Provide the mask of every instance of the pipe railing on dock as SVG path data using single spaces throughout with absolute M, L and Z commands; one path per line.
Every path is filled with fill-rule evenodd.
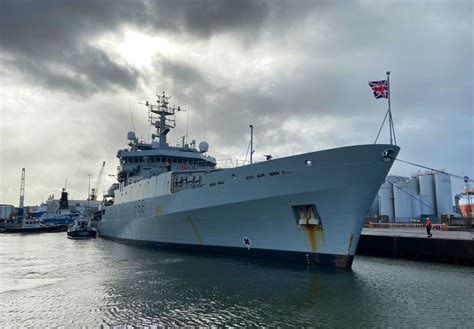
M 377 223 L 369 222 L 368 224 L 368 228 L 387 229 L 414 229 L 412 228 L 420 229 L 424 229 L 426 225 L 419 223 Z M 446 224 L 433 224 L 432 227 L 433 230 L 439 230 L 448 231 L 449 229 L 448 225 Z

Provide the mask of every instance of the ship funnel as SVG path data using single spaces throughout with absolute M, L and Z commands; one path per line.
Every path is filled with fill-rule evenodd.
M 130 140 L 135 140 L 136 138 L 136 136 L 134 132 L 133 131 L 129 131 L 127 134 L 127 139 Z

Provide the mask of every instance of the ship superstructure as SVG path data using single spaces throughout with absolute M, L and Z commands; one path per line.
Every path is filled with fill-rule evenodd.
M 174 116 L 181 108 L 169 106 L 169 98 L 163 93 L 154 105 L 146 101 L 150 123 L 156 130 L 149 144 L 138 140 L 133 132 L 128 133 L 129 149 L 119 150 L 118 182 L 109 189 L 101 221 L 97 225 L 101 236 L 129 243 L 152 244 L 169 247 L 223 252 L 251 256 L 296 261 L 312 264 L 327 264 L 348 269 L 351 265 L 366 214 L 380 186 L 384 180 L 400 148 L 394 145 L 364 145 L 345 147 L 296 155 L 229 169 L 216 168 L 216 160 L 207 154 L 209 145 L 202 141 L 196 149 L 196 141 L 178 146 L 169 146 L 166 136 L 174 126 Z
M 188 177 L 191 181 L 189 183 L 194 183 L 193 187 L 200 182 L 195 181 L 202 176 L 193 174 L 193 172 L 205 172 L 211 170 L 215 170 L 216 164 L 216 160 L 212 157 L 205 154 L 208 150 L 209 145 L 205 142 L 199 143 L 199 150 L 197 149 L 195 139 L 190 144 L 186 144 L 183 138 L 182 146 L 170 146 L 167 142 L 167 135 L 175 126 L 175 122 L 174 117 L 176 112 L 181 111 L 181 107 L 169 107 L 169 97 L 163 93 L 154 104 L 147 102 L 145 104 L 148 109 L 148 115 L 150 124 L 157 129 L 157 134 L 152 134 L 150 143 L 143 142 L 138 140 L 134 132 L 130 131 L 127 135 L 129 142 L 129 149 L 118 150 L 117 157 L 120 161 L 120 165 L 118 168 L 118 184 L 113 186 L 112 190 L 120 186 L 124 187 L 135 182 L 161 174 L 172 171 L 181 174 L 176 177 L 174 186 L 174 190 L 183 190 L 192 186 L 187 183 Z

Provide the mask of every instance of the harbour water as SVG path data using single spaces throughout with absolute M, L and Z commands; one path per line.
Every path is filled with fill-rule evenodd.
M 310 267 L 224 256 L 211 256 L 130 246 L 102 239 L 77 241 L 67 239 L 65 233 L 45 233 L 36 235 L 0 234 L 0 327 L 11 326 L 60 326 L 69 327 L 111 325 L 156 326 L 307 326 L 358 327 L 388 326 L 395 327 L 469 327 L 474 323 L 474 271 L 472 267 L 391 259 L 356 256 L 351 270 L 338 270 L 322 267 Z

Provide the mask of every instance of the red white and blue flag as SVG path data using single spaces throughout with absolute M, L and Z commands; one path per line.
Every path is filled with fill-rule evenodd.
M 386 80 L 382 80 L 380 81 L 369 81 L 369 85 L 372 89 L 375 97 L 376 99 L 383 98 L 388 98 L 389 90 L 388 81 Z

